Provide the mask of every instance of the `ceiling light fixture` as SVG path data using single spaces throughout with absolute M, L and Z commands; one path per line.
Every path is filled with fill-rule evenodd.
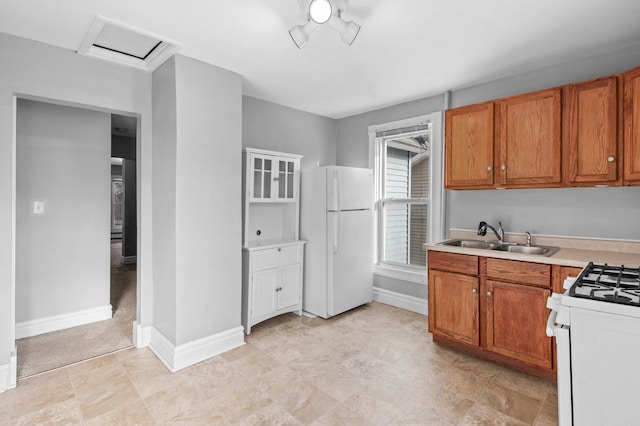
M 348 45 L 352 44 L 357 36 L 361 27 L 353 21 L 343 21 L 342 14 L 346 8 L 346 0 L 333 2 L 339 4 L 335 9 L 329 0 L 312 0 L 309 4 L 307 14 L 307 22 L 302 25 L 296 25 L 289 30 L 289 33 L 296 46 L 301 49 L 308 43 L 310 35 L 317 30 L 324 24 L 327 23 L 340 34 L 342 41 Z
M 332 14 L 332 7 L 331 3 L 327 0 L 312 0 L 309 6 L 309 14 L 310 18 L 318 24 L 323 24 L 329 20 Z

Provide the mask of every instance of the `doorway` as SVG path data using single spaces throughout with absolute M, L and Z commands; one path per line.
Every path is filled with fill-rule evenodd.
M 19 98 L 17 102 L 16 137 L 16 322 L 17 376 L 22 378 L 132 346 L 132 324 L 136 317 L 136 269 L 137 247 L 133 244 L 133 254 L 125 252 L 126 217 L 122 224 L 122 235 L 119 241 L 112 242 L 112 176 L 110 164 L 112 154 L 112 114 L 108 113 Z M 133 128 L 133 164 L 128 173 L 132 178 L 133 190 L 129 204 L 133 206 L 133 217 L 128 236 L 130 241 L 137 241 L 135 161 L 135 132 Z M 126 189 L 126 179 L 121 182 Z

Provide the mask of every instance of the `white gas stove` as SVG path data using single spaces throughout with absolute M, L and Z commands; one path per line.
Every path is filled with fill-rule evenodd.
M 547 323 L 547 335 L 556 336 L 557 358 L 559 425 L 627 425 L 638 424 L 638 415 L 634 408 L 638 405 L 637 387 L 640 382 L 640 269 L 621 266 L 597 265 L 591 263 L 585 267 L 577 278 L 568 278 L 563 285 L 567 291 L 562 295 L 553 293 L 546 306 L 552 310 Z

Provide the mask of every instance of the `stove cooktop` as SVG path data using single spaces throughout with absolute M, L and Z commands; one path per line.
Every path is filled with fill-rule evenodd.
M 636 306 L 640 306 L 640 268 L 632 268 L 621 266 L 598 265 L 590 262 L 583 270 L 569 290 L 569 296 Z

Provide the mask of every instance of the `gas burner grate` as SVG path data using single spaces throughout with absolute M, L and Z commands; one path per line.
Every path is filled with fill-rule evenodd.
M 596 265 L 590 262 L 583 270 L 570 289 L 569 294 L 571 296 L 622 304 L 640 306 L 640 268 L 630 268 L 623 266 Z

